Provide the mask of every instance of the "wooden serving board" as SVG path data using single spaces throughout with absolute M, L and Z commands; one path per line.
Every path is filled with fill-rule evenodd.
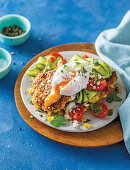
M 15 99 L 18 110 L 22 117 L 29 126 L 36 131 L 42 135 L 48 138 L 61 143 L 80 147 L 97 147 L 109 145 L 117 143 L 123 140 L 123 134 L 120 122 L 119 117 L 115 119 L 112 123 L 109 124 L 104 127 L 94 131 L 89 132 L 77 133 L 64 132 L 64 131 L 57 130 L 53 128 L 46 125 L 35 118 L 34 117 L 31 121 L 27 118 L 29 118 L 31 114 L 30 113 L 25 106 L 22 100 L 20 92 L 20 86 L 22 78 L 26 70 L 35 62 L 36 62 L 39 56 L 45 56 L 50 54 L 51 52 L 56 51 L 60 52 L 63 51 L 84 51 L 89 52 L 95 54 L 97 54 L 95 50 L 94 44 L 86 43 L 71 43 L 73 44 L 68 44 L 62 45 L 48 49 L 42 52 L 36 56 L 30 61 L 28 62 L 19 75 L 16 82 L 15 87 Z

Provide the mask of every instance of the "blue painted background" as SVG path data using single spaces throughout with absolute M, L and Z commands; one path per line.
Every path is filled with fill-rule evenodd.
M 130 0 L 104 0 L 56 0 L 6 0 L 0 0 L 0 16 L 7 14 L 20 14 L 28 18 L 32 25 L 30 39 L 24 44 L 17 47 L 10 47 L 0 43 L 1 47 L 6 49 L 10 52 L 15 52 L 12 56 L 12 64 L 14 61 L 17 65 L 12 65 L 8 76 L 1 80 L 0 81 L 0 170 L 10 169 L 9 170 L 29 169 L 39 170 L 37 169 L 50 170 L 66 170 L 67 167 L 70 170 L 104 170 L 108 169 L 121 170 L 125 170 L 130 169 L 130 158 L 126 150 L 123 142 L 110 146 L 98 148 L 81 148 L 73 147 L 54 142 L 40 135 L 29 127 L 23 120 L 19 114 L 14 101 L 14 86 L 18 75 L 26 63 L 33 57 L 40 52 L 48 48 L 65 43 L 78 42 L 90 42 L 94 43 L 99 33 L 106 29 L 109 29 L 117 26 L 128 9 L 130 9 Z M 21 51 L 20 55 L 17 51 Z M 25 62 L 22 66 L 21 62 Z M 19 128 L 23 129 L 20 132 Z M 41 38 L 41 40 L 37 39 Z

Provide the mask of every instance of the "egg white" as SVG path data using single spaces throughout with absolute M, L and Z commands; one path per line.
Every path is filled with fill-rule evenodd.
M 76 62 L 71 62 L 66 64 L 66 67 L 64 67 L 64 65 L 59 68 L 58 68 L 53 77 L 52 82 L 52 90 L 54 90 L 56 85 L 59 84 L 64 81 L 69 80 L 74 76 L 74 78 L 65 86 L 61 89 L 60 88 L 60 93 L 61 95 L 70 96 L 74 95 L 83 89 L 86 88 L 88 83 L 89 79 L 90 72 L 92 72 L 92 65 L 89 65 L 88 61 L 80 61 L 78 62 L 82 64 L 76 64 Z M 87 72 L 85 73 L 84 74 L 82 70 L 83 66 Z M 71 71 L 75 71 L 76 73 L 75 77 L 74 75 L 75 74 Z

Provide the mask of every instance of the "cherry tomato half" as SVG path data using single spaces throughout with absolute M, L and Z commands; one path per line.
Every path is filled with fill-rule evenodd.
M 62 60 L 64 65 L 65 64 L 67 63 L 67 60 L 65 59 Z
M 69 114 L 70 117 L 75 120 L 80 120 L 82 118 L 83 114 L 83 107 L 82 106 L 78 106 L 78 107 L 72 109 L 72 110 Z
M 96 103 L 95 105 L 101 106 L 102 113 L 97 115 L 96 116 L 96 112 L 92 110 L 92 112 L 95 116 L 100 117 L 98 118 L 105 117 L 108 113 L 108 108 L 104 103 L 100 102 Z
M 94 79 L 93 78 L 89 78 L 89 82 L 87 86 L 87 89 L 90 90 L 97 91 L 101 91 L 106 87 L 107 83 L 105 79 L 100 79 L 100 81 L 99 79 L 100 83 L 98 86 L 95 82 L 94 84 Z M 95 86 L 96 86 L 96 88 L 92 88 Z
M 89 90 L 93 90 L 94 83 L 94 79 L 93 78 L 89 78 L 89 81 L 87 85 L 87 89 Z
M 57 52 L 53 52 L 49 54 L 51 55 L 49 56 L 55 57 L 53 58 L 61 57 L 63 60 L 63 56 Z
M 89 58 L 86 54 L 83 56 L 84 59 Z
M 55 60 L 55 58 L 53 57 L 51 57 L 49 58 L 51 62 L 54 62 Z

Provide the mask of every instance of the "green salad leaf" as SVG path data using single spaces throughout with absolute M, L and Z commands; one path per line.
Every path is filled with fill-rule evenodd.
M 60 127 L 65 125 L 66 123 L 66 121 L 64 117 L 57 115 L 53 117 L 55 118 L 49 123 L 53 126 L 56 127 Z
M 117 92 L 115 91 L 112 95 L 107 98 L 106 100 L 108 103 L 112 103 L 113 101 L 120 102 L 123 100 L 121 98 L 117 96 Z

